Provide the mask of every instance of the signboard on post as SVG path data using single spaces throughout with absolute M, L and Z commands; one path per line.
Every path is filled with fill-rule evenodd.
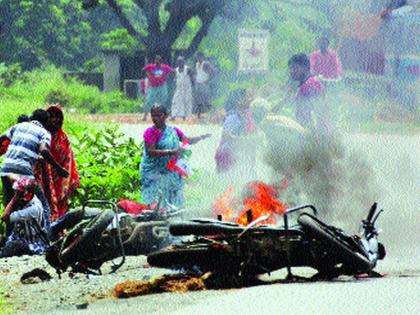
M 269 69 L 269 41 L 270 35 L 267 30 L 249 30 L 243 29 L 239 30 L 238 43 L 239 49 L 239 53 L 238 72 L 251 73 L 256 73 L 267 72 Z

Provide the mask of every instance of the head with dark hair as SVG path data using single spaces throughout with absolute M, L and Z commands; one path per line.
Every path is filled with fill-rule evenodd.
M 156 65 L 160 65 L 162 62 L 162 57 L 160 55 L 156 55 L 154 61 Z
M 177 61 L 177 66 L 179 67 L 183 67 L 185 64 L 185 60 L 183 56 L 178 56 Z
M 391 9 L 392 10 L 397 9 L 403 6 L 407 5 L 408 1 L 406 0 L 391 0 L 388 5 L 387 8 L 387 9 Z
M 55 105 L 50 105 L 47 109 L 47 111 L 49 115 L 49 123 L 47 127 L 47 129 L 51 132 L 55 132 L 61 129 L 64 121 L 64 114 L 62 110 L 59 106 Z
M 303 82 L 309 75 L 310 73 L 310 61 L 306 54 L 301 53 L 293 56 L 288 60 L 289 73 L 292 80 Z
M 23 114 L 19 116 L 17 120 L 17 123 L 28 122 L 31 120 L 30 116 L 26 115 L 27 114 Z
M 31 120 L 40 122 L 45 128 L 48 124 L 49 116 L 48 112 L 42 109 L 37 109 L 32 113 L 31 118 Z
M 197 60 L 200 62 L 204 61 L 205 59 L 205 57 L 203 53 L 202 52 L 198 52 L 196 55 Z
M 232 111 L 234 110 L 238 110 L 242 103 L 246 101 L 247 93 L 246 89 L 241 88 L 231 91 L 224 105 L 224 108 L 226 112 Z
M 168 110 L 163 106 L 159 104 L 154 104 L 151 109 L 150 111 L 152 119 L 153 122 L 155 127 L 159 129 L 163 128 L 165 126 L 167 117 L 168 117 Z

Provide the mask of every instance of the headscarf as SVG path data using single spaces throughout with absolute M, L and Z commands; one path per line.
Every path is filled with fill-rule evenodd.
M 52 105 L 47 108 L 47 111 L 56 110 L 62 115 L 59 124 L 59 128 L 55 131 L 51 132 L 51 138 L 50 153 L 60 166 L 61 166 L 69 172 L 69 176 L 66 178 L 60 177 L 50 164 L 43 162 L 39 163 L 37 170 L 37 178 L 39 181 L 49 203 L 51 210 L 51 218 L 53 222 L 64 214 L 68 209 L 68 200 L 80 184 L 79 176 L 77 170 L 73 152 L 69 138 L 62 129 L 62 125 L 64 120 L 64 115 L 62 109 L 56 105 Z

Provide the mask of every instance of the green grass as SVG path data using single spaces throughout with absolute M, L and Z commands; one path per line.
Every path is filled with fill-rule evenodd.
M 141 110 L 142 100 L 132 100 L 127 98 L 119 91 L 104 93 L 95 87 L 85 85 L 72 78 L 65 79 L 61 70 L 52 67 L 42 70 L 37 70 L 21 75 L 19 80 L 15 81 L 13 85 L 9 87 L 0 86 L 0 95 L 2 99 L 5 98 L 6 102 L 13 101 L 21 101 L 28 104 L 29 108 L 33 104 L 43 107 L 48 103 L 56 103 L 61 106 L 70 110 L 74 110 L 80 113 L 101 113 L 138 112 Z

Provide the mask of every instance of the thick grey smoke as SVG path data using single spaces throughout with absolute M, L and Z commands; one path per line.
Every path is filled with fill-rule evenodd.
M 329 219 L 345 219 L 348 213 L 353 213 L 359 209 L 367 209 L 376 199 L 378 195 L 378 188 L 374 174 L 365 159 L 362 153 L 350 150 L 345 145 L 339 136 L 332 137 L 301 130 L 278 122 L 268 121 L 263 128 L 267 138 L 267 143 L 265 155 L 265 162 L 274 169 L 274 174 L 278 179 L 288 175 L 290 182 L 289 187 L 284 196 L 285 202 L 292 205 L 299 203 L 312 203 L 319 209 L 322 217 L 328 216 Z

